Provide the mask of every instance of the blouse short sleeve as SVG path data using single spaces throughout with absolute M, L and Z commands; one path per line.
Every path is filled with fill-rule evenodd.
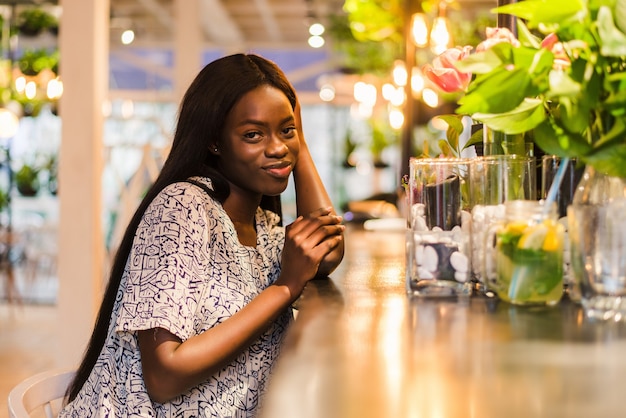
M 176 183 L 165 188 L 154 200 L 146 210 L 137 230 L 126 266 L 124 289 L 119 313 L 116 321 L 117 331 L 134 331 L 161 327 L 176 335 L 184 341 L 194 334 L 194 317 L 203 293 L 207 274 L 210 238 L 209 233 L 216 225 L 206 225 L 212 220 L 210 203 L 216 204 L 203 190 L 188 184 Z

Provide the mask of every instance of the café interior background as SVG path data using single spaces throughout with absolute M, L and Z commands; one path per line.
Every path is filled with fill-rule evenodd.
M 381 196 L 391 201 L 401 186 L 403 156 L 401 151 L 402 125 L 403 87 L 393 78 L 405 54 L 404 30 L 409 8 L 423 10 L 430 24 L 443 17 L 453 38 L 449 45 L 477 43 L 485 26 L 492 23 L 489 9 L 495 6 L 496 0 L 449 0 L 406 3 L 402 1 L 280 0 L 200 0 L 198 19 L 193 23 L 202 34 L 202 64 L 231 52 L 255 52 L 274 60 L 283 68 L 299 93 L 302 101 L 305 133 L 324 181 L 337 207 L 347 210 L 350 202 Z M 7 259 L 16 267 L 16 288 L 1 287 L 0 294 L 5 300 L 16 297 L 28 302 L 55 303 L 58 283 L 55 279 L 56 237 L 62 186 L 58 184 L 58 154 L 61 141 L 61 125 L 64 115 L 58 112 L 57 102 L 62 99 L 63 64 L 57 37 L 60 30 L 73 30 L 58 26 L 63 12 L 62 2 L 34 1 L 0 1 L 3 22 L 2 57 L 6 67 L 14 69 L 3 77 L 1 106 L 19 117 L 15 133 L 2 133 L 3 174 L 0 178 L 0 205 L 3 227 L 9 223 L 16 237 Z M 175 29 L 173 0 L 110 0 L 108 96 L 102 106 L 104 118 L 102 192 L 102 215 L 107 258 L 112 252 L 131 211 L 167 154 L 179 104 L 174 92 L 174 69 L 176 54 L 172 42 Z M 415 136 L 414 152 L 436 152 L 436 141 L 444 132 L 432 124 L 431 116 L 449 112 L 451 102 L 427 85 L 410 98 L 417 106 L 412 121 Z M 47 15 L 37 33 L 27 33 L 19 27 L 34 10 Z M 416 68 L 434 57 L 436 46 L 415 47 Z M 290 189 L 284 197 L 285 218 L 293 217 L 295 201 Z M 24 86 L 35 82 L 37 91 L 29 98 Z M 56 82 L 61 90 L 50 97 L 50 85 Z M 15 179 L 9 184 L 6 165 L 10 165 Z M 31 70 L 27 59 L 45 67 Z M 315 32 L 316 24 L 323 24 L 323 33 Z M 23 187 L 30 174 L 32 184 Z M 372 10 L 379 19 L 371 21 Z M 10 122 L 3 122 L 5 132 Z

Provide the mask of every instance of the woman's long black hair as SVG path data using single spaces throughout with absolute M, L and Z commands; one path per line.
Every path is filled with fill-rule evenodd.
M 285 93 L 294 109 L 296 105 L 296 96 L 294 90 L 284 74 L 276 64 L 260 56 L 249 54 L 235 54 L 218 59 L 205 66 L 196 77 L 183 97 L 179 111 L 177 125 L 171 150 L 159 175 L 141 202 L 126 230 L 115 256 L 106 290 L 87 349 L 73 381 L 67 391 L 67 402 L 74 400 L 90 374 L 105 343 L 119 286 L 137 228 L 147 207 L 160 191 L 170 184 L 188 179 L 193 176 L 203 176 L 211 178 L 213 186 L 212 196 L 222 203 L 228 197 L 230 190 L 227 181 L 217 170 L 217 157 L 208 150 L 224 136 L 224 124 L 230 111 L 243 95 L 262 85 L 271 85 Z M 281 215 L 280 196 L 262 196 L 261 207 L 271 210 Z

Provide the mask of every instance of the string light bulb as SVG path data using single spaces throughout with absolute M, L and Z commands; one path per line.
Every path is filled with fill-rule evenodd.
M 323 24 L 319 23 L 314 23 L 309 27 L 309 31 L 310 35 L 315 36 L 320 36 L 325 32 L 325 28 Z
M 123 32 L 121 36 L 121 40 L 122 44 L 127 45 L 131 44 L 134 40 L 135 36 L 134 30 L 128 29 Z
M 446 16 L 446 6 L 445 2 L 440 2 L 439 7 L 439 14 L 435 19 L 430 34 L 430 46 L 432 51 L 437 55 L 441 54 L 447 49 L 452 47 L 453 43 L 450 24 L 448 19 Z
M 418 47 L 422 48 L 427 46 L 429 43 L 429 36 L 428 27 L 425 14 L 423 13 L 414 13 L 411 19 L 411 35 L 413 43 Z

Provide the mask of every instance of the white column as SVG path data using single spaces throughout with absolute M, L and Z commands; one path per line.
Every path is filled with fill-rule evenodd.
M 202 64 L 202 33 L 200 27 L 197 23 L 199 20 L 199 0 L 174 0 L 175 14 L 175 23 L 174 64 L 175 68 L 174 75 L 174 100 L 179 103 L 192 80 L 193 80 L 201 68 Z
M 62 122 L 62 136 L 59 163 L 59 193 L 60 205 L 58 270 L 59 286 L 58 306 L 59 310 L 59 365 L 63 367 L 74 367 L 80 360 L 93 327 L 94 320 L 101 301 L 103 286 L 104 241 L 102 227 L 103 124 L 102 105 L 108 89 L 109 11 L 109 0 L 61 0 L 62 12 L 59 37 L 60 63 L 60 73 L 65 87 L 59 109 Z

